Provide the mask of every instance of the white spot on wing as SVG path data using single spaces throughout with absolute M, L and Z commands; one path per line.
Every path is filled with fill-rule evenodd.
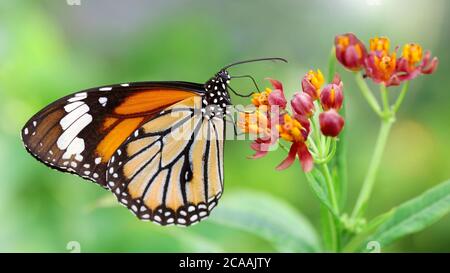
M 70 112 L 72 111 L 83 104 L 85 103 L 81 101 L 75 101 L 77 102 L 70 103 L 64 106 L 64 108 L 66 112 Z
M 75 96 L 69 99 L 68 98 L 68 102 L 73 102 L 85 99 L 86 97 L 87 99 L 87 93 L 85 92 L 81 93 L 79 93 L 75 94 Z
M 112 90 L 112 87 L 103 87 L 98 89 L 100 90 L 98 91 L 108 91 Z
M 84 114 L 84 115 L 74 122 L 70 127 L 65 130 L 63 134 L 58 138 L 57 143 L 58 148 L 62 150 L 65 150 L 76 136 L 88 125 L 92 122 L 92 116 L 88 114 Z
M 68 114 L 63 118 L 59 122 L 63 130 L 65 130 L 71 125 L 78 119 L 83 115 L 89 111 L 89 107 L 85 104 L 84 104 L 73 111 Z
M 120 85 L 123 87 L 128 87 L 130 85 L 127 83 L 125 83 Z
M 100 97 L 98 100 L 99 102 L 103 107 L 106 106 L 107 100 L 109 100 L 105 97 Z
M 64 159 L 69 159 L 72 155 L 76 155 L 76 157 L 74 158 L 81 157 L 81 161 L 83 157 L 79 154 L 84 151 L 85 147 L 85 144 L 83 139 L 78 137 L 75 137 L 66 150 L 62 157 Z

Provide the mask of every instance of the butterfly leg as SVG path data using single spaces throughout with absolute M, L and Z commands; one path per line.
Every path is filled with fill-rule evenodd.
M 247 78 L 251 79 L 254 85 L 258 91 L 259 92 L 261 92 L 257 83 L 256 84 L 256 80 L 250 75 L 241 75 L 237 76 L 232 76 L 231 79 L 236 78 Z M 248 96 L 252 96 L 250 95 L 252 94 L 248 95 Z M 253 95 L 253 92 L 252 93 Z

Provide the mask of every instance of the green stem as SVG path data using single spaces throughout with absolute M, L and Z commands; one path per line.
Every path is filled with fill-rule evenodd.
M 389 133 L 393 123 L 393 119 L 382 119 L 382 122 L 378 137 L 373 154 L 362 188 L 359 195 L 354 209 L 352 214 L 352 218 L 355 219 L 362 216 L 367 206 L 374 184 L 376 177 L 377 171 L 381 162 L 383 151 L 386 144 Z
M 362 76 L 361 73 L 356 73 L 355 76 L 355 80 L 362 94 L 365 98 L 375 113 L 381 117 L 383 116 L 383 114 L 379 105 L 376 99 L 365 81 Z
M 403 101 L 408 89 L 409 85 L 409 81 L 407 81 L 403 86 L 399 95 L 392 109 L 392 111 L 394 114 L 397 113 L 397 112 Z
M 330 171 L 327 164 L 322 164 L 321 167 L 326 180 L 327 188 L 332 206 L 337 215 L 339 215 L 339 208 L 337 200 L 333 182 Z
M 380 84 L 380 89 L 383 105 L 384 110 L 383 112 L 384 116 L 390 114 L 390 110 L 388 94 L 386 86 L 384 84 Z
M 339 207 L 337 201 L 336 195 L 332 178 L 327 164 L 322 164 L 321 167 L 322 167 L 322 171 L 325 177 L 326 182 L 330 200 L 332 205 L 333 209 L 338 216 L 339 214 Z M 328 211 L 328 216 L 330 225 L 329 227 L 332 237 L 332 249 L 337 252 L 339 251 L 340 239 L 340 235 L 338 219 L 335 219 L 332 214 L 331 211 Z
M 328 228 L 331 235 L 331 247 L 333 251 L 338 252 L 339 250 L 339 232 L 338 230 L 336 221 L 332 213 L 328 210 L 327 212 L 328 222 L 331 224 L 326 228 Z

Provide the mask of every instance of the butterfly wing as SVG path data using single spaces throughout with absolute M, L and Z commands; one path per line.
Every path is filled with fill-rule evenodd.
M 187 226 L 207 217 L 216 204 L 223 191 L 223 143 L 225 132 L 224 119 L 216 117 L 210 118 L 203 116 L 201 110 L 201 100 L 198 96 L 184 100 L 166 109 L 137 129 L 127 141 L 123 143 L 109 161 L 107 168 L 107 185 L 116 196 L 119 202 L 126 206 L 140 219 L 153 221 L 162 225 L 174 224 Z
M 28 152 L 40 161 L 51 167 L 59 170 L 76 174 L 106 187 L 106 166 L 113 154 L 122 143 L 138 128 L 159 114 L 162 110 L 187 98 L 200 97 L 203 93 L 203 85 L 199 84 L 182 82 L 144 82 L 140 83 L 121 84 L 90 89 L 78 92 L 60 99 L 51 104 L 39 112 L 28 121 L 22 130 L 22 139 Z

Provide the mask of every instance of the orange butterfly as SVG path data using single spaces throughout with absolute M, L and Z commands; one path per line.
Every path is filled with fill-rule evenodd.
M 206 218 L 216 205 L 223 191 L 223 150 L 226 118 L 231 118 L 229 110 L 231 100 L 228 92 L 230 77 L 226 69 L 237 64 L 263 60 L 286 60 L 279 58 L 265 58 L 234 63 L 223 68 L 204 84 L 184 82 L 141 82 L 112 85 L 84 90 L 62 98 L 50 104 L 35 115 L 27 122 L 22 130 L 22 138 L 27 151 L 40 161 L 51 167 L 64 172 L 70 172 L 92 181 L 113 192 L 119 201 L 134 213 L 139 219 L 152 221 L 162 225 L 173 224 L 187 226 Z

